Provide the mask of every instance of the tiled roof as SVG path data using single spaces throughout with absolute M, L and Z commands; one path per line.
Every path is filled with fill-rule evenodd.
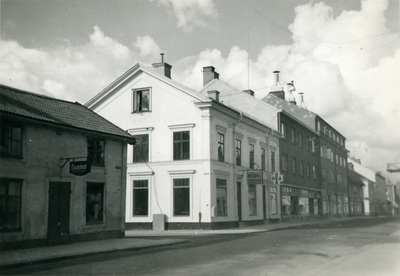
M 69 102 L 17 89 L 0 84 L 0 112 L 5 113 L 52 124 L 60 126 L 68 127 L 110 135 L 116 136 L 127 139 L 132 139 L 132 136 L 126 132 L 78 102 Z

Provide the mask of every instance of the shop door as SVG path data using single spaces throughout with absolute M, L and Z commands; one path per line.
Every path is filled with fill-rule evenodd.
M 239 182 L 237 182 L 237 202 L 238 216 L 238 220 L 241 221 L 242 219 L 242 209 L 241 204 L 242 206 L 241 201 L 241 183 Z
M 48 244 L 58 244 L 67 243 L 69 240 L 69 231 L 70 209 L 70 200 L 71 186 L 70 182 L 50 182 L 49 187 L 49 193 L 48 216 Z

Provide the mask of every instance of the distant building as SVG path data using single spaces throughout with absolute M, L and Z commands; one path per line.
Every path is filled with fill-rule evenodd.
M 375 185 L 375 196 L 373 204 L 375 205 L 375 208 L 376 214 L 380 215 L 383 214 L 387 214 L 388 210 L 388 206 L 386 191 L 386 179 L 382 174 L 381 172 L 377 172 L 376 174 L 375 172 L 375 180 L 376 178 Z
M 362 178 L 362 176 L 355 172 L 354 169 L 353 163 L 348 163 L 348 175 L 349 197 L 349 214 L 352 216 L 359 215 L 363 215 L 364 213 L 364 196 L 363 189 L 365 185 L 361 178 Z
M 134 142 L 133 137 L 79 103 L 74 103 L 43 96 L 6 86 L 0 85 L 1 144 L 0 159 L 0 210 L 1 248 L 13 248 L 120 237 L 124 235 L 126 160 L 126 144 Z
M 386 184 L 386 191 L 388 206 L 388 214 L 393 215 L 397 215 L 399 210 L 398 205 L 399 193 L 398 186 L 394 184 L 392 184 L 389 180 Z
M 134 147 L 128 146 L 126 213 L 126 229 L 160 229 L 203 228 L 214 229 L 226 227 L 236 227 L 242 224 L 263 223 L 264 219 L 273 216 L 278 216 L 277 189 L 266 189 L 269 167 L 272 161 L 273 168 L 278 166 L 278 142 L 280 134 L 261 120 L 225 104 L 220 97 L 220 91 L 211 88 L 203 95 L 171 79 L 171 66 L 163 61 L 153 64 L 153 69 L 137 63 L 130 69 L 87 103 L 86 106 L 113 122 L 133 135 L 138 141 Z M 208 73 L 214 73 L 205 71 L 204 76 L 205 81 L 209 77 Z

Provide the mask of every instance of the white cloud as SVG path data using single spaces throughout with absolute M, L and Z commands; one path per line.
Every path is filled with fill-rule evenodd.
M 154 40 L 154 39 L 147 35 L 142 37 L 138 36 L 134 45 L 139 51 L 139 58 L 143 57 L 155 61 L 157 56 L 162 52 L 160 47 L 158 45 Z
M 172 7 L 174 14 L 178 20 L 177 25 L 185 31 L 189 32 L 198 27 L 208 27 L 210 19 L 215 19 L 217 16 L 217 14 L 213 0 L 157 0 L 163 6 Z
M 113 55 L 115 57 L 119 59 L 124 59 L 129 57 L 130 52 L 129 48 L 121 44 L 114 40 L 109 37 L 105 36 L 104 32 L 97 26 L 94 26 L 94 31 L 90 36 L 90 40 L 93 45 L 100 48 L 100 47 L 106 49 L 104 50 L 110 51 Z

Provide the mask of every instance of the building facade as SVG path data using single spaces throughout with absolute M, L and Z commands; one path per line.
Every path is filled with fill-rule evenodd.
M 349 162 L 348 167 L 348 176 L 349 198 L 349 212 L 350 216 L 354 216 L 363 215 L 364 213 L 364 206 L 363 189 L 365 185 L 362 180 L 360 175 L 354 171 L 353 164 Z
M 87 106 L 128 132 L 137 139 L 136 145 L 128 147 L 127 162 L 126 229 L 163 229 L 204 228 L 213 229 L 237 226 L 241 223 L 260 223 L 269 216 L 271 192 L 264 188 L 263 184 L 266 174 L 259 180 L 248 185 L 248 170 L 261 171 L 268 159 L 270 146 L 277 148 L 279 134 L 258 120 L 222 103 L 219 97 L 219 91 L 211 90 L 204 95 L 190 89 L 171 79 L 171 66 L 164 62 L 154 64 L 152 69 L 138 63 L 88 102 Z M 254 167 L 257 162 L 261 167 Z
M 0 171 L 1 199 L 1 248 L 13 248 L 64 243 L 118 237 L 124 236 L 126 143 L 134 142 L 131 136 L 82 105 L 43 96 L 0 85 L 1 139 Z

